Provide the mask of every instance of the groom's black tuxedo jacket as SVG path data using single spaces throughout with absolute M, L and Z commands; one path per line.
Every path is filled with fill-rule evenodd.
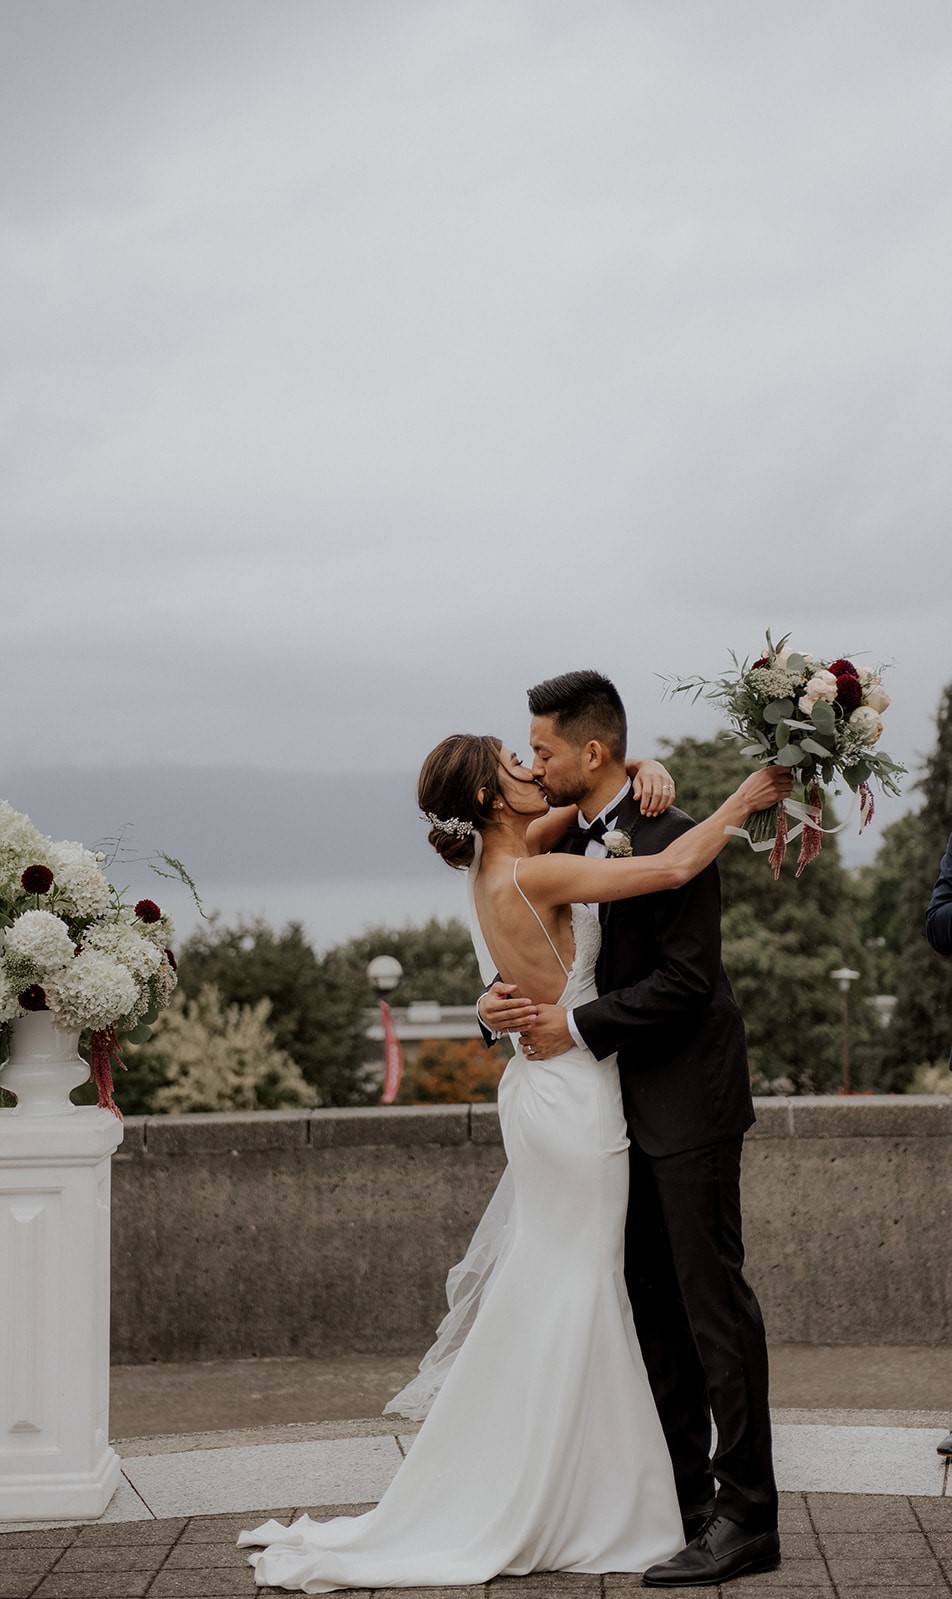
M 717 1143 L 741 1135 L 754 1121 L 743 1021 L 720 958 L 720 882 L 716 865 L 711 865 L 684 887 L 601 905 L 602 944 L 596 975 L 600 997 L 573 1010 L 577 1030 L 597 1059 L 617 1051 L 626 1114 L 632 1136 L 649 1156 L 661 1156 Z M 688 816 L 674 808 L 655 818 L 644 818 L 629 793 L 613 826 L 630 833 L 633 855 L 658 853 L 693 824 Z M 580 829 L 572 829 L 560 848 L 584 854 L 586 839 Z

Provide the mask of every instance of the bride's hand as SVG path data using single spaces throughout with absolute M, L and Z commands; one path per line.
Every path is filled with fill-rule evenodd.
M 640 813 L 645 816 L 656 816 L 662 814 L 674 803 L 676 788 L 673 778 L 663 764 L 655 759 L 626 761 L 626 768 L 632 778 L 632 796 L 635 801 L 640 801 Z
M 742 800 L 748 813 L 765 810 L 787 798 L 792 792 L 793 780 L 790 768 L 778 765 L 769 765 L 748 776 L 736 791 L 738 799 Z

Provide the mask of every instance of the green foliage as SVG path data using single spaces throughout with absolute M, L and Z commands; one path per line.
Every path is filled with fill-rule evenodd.
M 360 979 L 335 949 L 318 959 L 299 923 L 291 923 L 278 932 L 261 920 L 241 921 L 229 927 L 214 919 L 185 942 L 179 957 L 180 984 L 186 996 L 195 997 L 206 984 L 217 988 L 226 1004 L 255 1005 L 265 998 L 271 1001 L 270 1025 L 276 1045 L 290 1056 L 314 1090 L 319 1104 L 328 1105 L 366 1104 L 371 1096 L 364 1078 L 365 1048 L 363 1010 L 369 1000 L 366 979 Z
M 920 811 L 908 820 L 904 860 L 888 870 L 902 874 L 902 881 L 893 889 L 894 935 L 900 943 L 896 966 L 896 1007 L 889 1030 L 885 1063 L 899 1086 L 905 1081 L 914 1062 L 928 1062 L 947 1057 L 952 1035 L 952 963 L 932 951 L 925 938 L 925 915 L 952 826 L 952 683 L 944 689 L 938 712 L 936 741 L 917 786 L 924 799 Z M 887 863 L 878 863 L 883 872 Z
M 209 982 L 219 990 L 226 1003 L 252 1005 L 267 997 L 272 1002 L 270 1025 L 277 1045 L 295 1061 L 322 1105 L 360 1105 L 379 1098 L 379 1081 L 366 1071 L 369 1048 L 365 1035 L 364 1011 L 376 998 L 365 973 L 369 962 L 375 955 L 392 954 L 400 961 L 405 973 L 394 998 L 399 1005 L 419 1000 L 437 1000 L 443 1004 L 472 1004 L 481 984 L 468 933 L 461 922 L 432 920 L 422 926 L 396 930 L 378 927 L 316 956 L 299 923 L 292 923 L 279 932 L 260 920 L 224 926 L 215 919 L 194 934 L 182 948 L 179 962 L 180 986 L 193 997 Z
M 151 1109 L 158 1113 L 273 1109 L 314 1104 L 314 1094 L 290 1056 L 276 1046 L 269 1024 L 271 1002 L 265 998 L 254 1004 L 224 1004 L 217 988 L 206 984 L 192 1000 L 177 993 L 169 1009 L 158 1019 L 149 1043 L 127 1047 L 127 1063 L 133 1080 L 139 1075 L 140 1063 L 146 1063 L 161 1080 L 151 1093 Z
M 869 963 L 857 925 L 853 887 L 842 864 L 835 837 L 825 837 L 820 856 L 796 879 L 797 843 L 792 844 L 777 883 L 764 854 L 756 854 L 740 841 L 730 844 L 719 858 L 723 900 L 723 959 L 746 1023 L 752 1076 L 767 1085 L 785 1078 L 795 1092 L 833 1092 L 841 1085 L 841 996 L 829 974 L 844 964 L 862 973 L 850 996 L 851 1086 L 870 1087 L 877 1078 L 880 1043 L 877 1024 L 863 998 L 875 991 L 869 986 Z M 718 741 L 685 740 L 670 746 L 665 758 L 678 780 L 679 805 L 698 820 L 711 813 L 751 768 L 728 738 Z M 835 824 L 831 806 L 825 809 L 824 826 Z
M 905 913 L 905 895 L 921 848 L 922 830 L 918 813 L 908 812 L 884 828 L 874 862 L 855 872 L 854 881 L 861 933 L 875 973 L 875 992 L 896 995 L 901 956 L 910 940 L 910 930 Z
M 952 1095 L 952 1073 L 948 1060 L 944 1059 L 940 1061 L 915 1067 L 906 1092 L 913 1094 L 925 1094 L 930 1095 L 941 1094 Z
M 352 963 L 364 981 L 367 965 L 377 955 L 393 955 L 403 967 L 403 975 L 394 1002 L 404 1005 L 420 1001 L 436 1000 L 443 1005 L 471 1005 L 483 987 L 468 930 L 460 920 L 452 919 L 445 922 L 433 918 L 421 926 L 398 929 L 376 927 L 338 947 L 335 953 Z

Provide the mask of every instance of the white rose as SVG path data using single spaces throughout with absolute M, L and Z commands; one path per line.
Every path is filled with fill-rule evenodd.
M 609 856 L 622 857 L 632 856 L 632 849 L 630 840 L 627 834 L 621 830 L 611 830 L 604 833 L 602 841 Z
M 813 700 L 824 700 L 831 703 L 836 700 L 837 684 L 835 676 L 825 669 L 820 669 L 814 673 L 805 686 L 805 696 L 812 696 Z
M 878 681 L 867 689 L 865 695 L 865 705 L 872 708 L 875 712 L 880 713 L 885 711 L 891 702 L 889 695 Z
M 865 744 L 870 745 L 875 744 L 881 736 L 883 729 L 882 719 L 871 705 L 861 705 L 850 714 L 849 723 L 858 733 Z
M 800 711 L 806 715 L 810 715 L 816 702 L 816 696 L 811 694 L 803 694 L 798 701 L 798 707 Z

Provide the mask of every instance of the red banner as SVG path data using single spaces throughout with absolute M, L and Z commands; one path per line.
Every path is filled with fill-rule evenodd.
M 382 999 L 380 1005 L 383 1026 L 385 1067 L 383 1094 L 381 1104 L 392 1104 L 398 1092 L 403 1072 L 403 1060 L 401 1047 L 394 1025 L 390 1005 Z

